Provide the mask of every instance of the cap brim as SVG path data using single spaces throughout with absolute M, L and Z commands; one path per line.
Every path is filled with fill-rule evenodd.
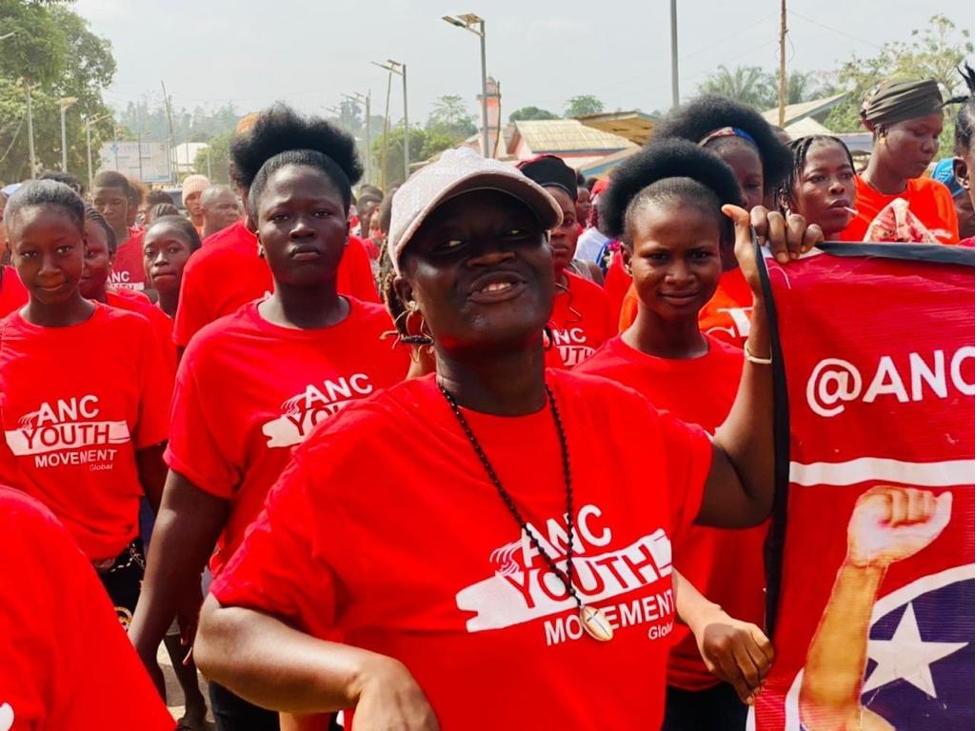
M 507 194 L 525 204 L 537 217 L 546 231 L 551 230 L 562 218 L 562 211 L 552 196 L 532 180 L 520 174 L 509 175 L 492 172 L 478 171 L 459 179 L 442 191 L 421 209 L 400 235 L 399 250 L 399 258 L 403 257 L 410 245 L 413 236 L 425 221 L 435 210 L 448 201 L 468 193 L 483 190 L 493 190 Z

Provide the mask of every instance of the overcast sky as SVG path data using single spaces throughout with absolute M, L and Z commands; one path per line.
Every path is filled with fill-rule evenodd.
M 562 0 L 477 0 L 471 3 L 433 0 L 368 0 L 331 2 L 292 0 L 166 0 L 76 0 L 75 9 L 89 21 L 94 32 L 111 40 L 118 65 L 116 80 L 105 97 L 115 107 L 147 95 L 151 103 L 161 100 L 160 79 L 164 80 L 177 108 L 214 107 L 230 101 L 244 114 L 281 99 L 307 112 L 320 112 L 339 101 L 342 93 L 372 91 L 375 113 L 381 113 L 387 74 L 368 62 L 391 58 L 408 64 L 410 119 L 423 122 L 437 96 L 459 94 L 475 113 L 480 74 L 477 37 L 440 20 L 444 14 L 475 12 L 486 17 L 488 72 L 501 81 L 503 115 L 531 103 L 561 114 L 568 97 L 594 93 L 609 109 L 665 109 L 670 103 L 668 0 Z M 910 39 L 910 33 L 939 12 L 973 33 L 974 0 L 789 0 L 789 68 L 828 71 L 852 56 L 872 56 L 885 41 Z M 718 66 L 756 65 L 776 69 L 779 0 L 678 0 L 680 88 L 683 97 L 694 95 L 696 85 Z M 399 117 L 402 103 L 399 88 L 395 87 L 391 116 Z

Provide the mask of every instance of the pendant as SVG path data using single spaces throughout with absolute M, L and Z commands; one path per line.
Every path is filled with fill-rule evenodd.
M 613 636 L 613 630 L 608 619 L 601 609 L 583 605 L 580 609 L 580 619 L 583 628 L 593 639 L 604 642 L 611 640 Z

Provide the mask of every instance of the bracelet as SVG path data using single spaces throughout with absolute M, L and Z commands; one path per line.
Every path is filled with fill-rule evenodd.
M 746 360 L 753 364 L 762 365 L 771 365 L 773 362 L 772 356 L 768 358 L 761 358 L 755 355 L 751 352 L 747 343 L 744 343 L 744 352 Z

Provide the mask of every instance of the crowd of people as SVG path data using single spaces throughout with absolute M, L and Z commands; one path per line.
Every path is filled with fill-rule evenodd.
M 325 121 L 279 105 L 241 119 L 231 145 L 230 188 L 193 174 L 183 181 L 181 201 L 107 170 L 86 190 L 69 174 L 47 172 L 4 195 L 6 261 L 0 277 L 0 538 L 10 592 L 0 615 L 7 646 L 0 711 L 27 728 L 204 729 L 209 706 L 219 729 L 389 728 L 743 729 L 777 651 L 764 633 L 763 545 L 775 492 L 771 336 L 754 239 L 785 264 L 827 239 L 973 246 L 973 70 L 967 99 L 944 100 L 935 81 L 883 81 L 864 102 L 862 116 L 875 141 L 867 166 L 859 170 L 842 140 L 823 135 L 792 140 L 747 106 L 717 96 L 698 97 L 665 116 L 645 146 L 601 180 L 584 180 L 557 155 L 512 164 L 450 149 L 389 192 L 364 184 L 354 139 Z M 957 104 L 952 174 L 930 178 L 947 104 Z M 167 712 L 158 655 L 164 644 L 185 695 L 185 714 L 175 722 Z M 934 511 L 933 501 L 919 500 L 907 512 Z M 208 680 L 208 700 L 198 689 L 198 668 Z

